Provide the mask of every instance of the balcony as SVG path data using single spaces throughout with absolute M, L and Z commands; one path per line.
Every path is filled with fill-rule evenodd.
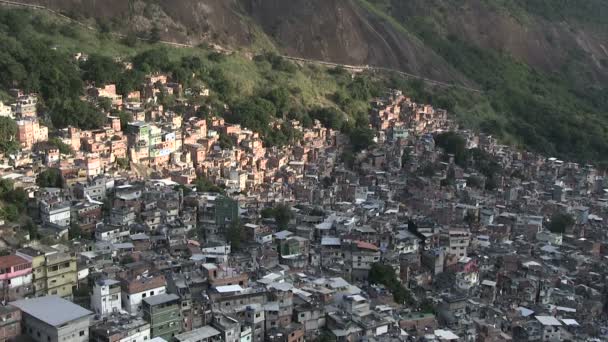
M 77 271 L 77 267 L 76 262 L 72 261 L 68 261 L 64 263 L 59 265 L 49 266 L 47 269 L 47 278 L 50 278 L 58 276 L 66 273 L 75 272 Z

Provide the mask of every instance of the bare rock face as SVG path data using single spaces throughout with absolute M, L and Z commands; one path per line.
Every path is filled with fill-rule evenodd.
M 432 49 L 414 35 L 357 0 L 111 0 L 18 0 L 22 2 L 44 5 L 83 20 L 106 20 L 114 23 L 113 27 L 126 31 L 145 32 L 155 26 L 160 28 L 163 39 L 194 44 L 209 42 L 233 48 L 259 47 L 260 40 L 288 55 L 349 64 L 383 66 L 402 70 L 446 81 L 468 82 Z M 469 0 L 458 2 L 439 0 L 417 0 L 397 1 L 380 1 L 391 4 L 391 15 L 398 22 L 407 24 L 423 18 L 434 21 L 445 35 L 453 35 L 479 47 L 505 52 L 530 65 L 551 72 L 561 72 L 564 67 L 577 68 L 583 65 L 587 73 L 581 77 L 586 81 L 592 80 L 600 84 L 608 79 L 608 31 L 597 26 L 560 20 L 547 20 L 538 15 L 525 13 L 520 16 L 496 6 L 484 0 Z M 571 63 L 575 51 L 577 64 Z

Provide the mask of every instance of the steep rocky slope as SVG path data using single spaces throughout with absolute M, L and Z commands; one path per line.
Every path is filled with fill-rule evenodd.
M 429 47 L 419 34 L 421 29 L 430 27 L 435 34 L 453 35 L 479 47 L 508 53 L 523 62 L 546 71 L 566 72 L 582 81 L 605 82 L 608 78 L 608 32 L 606 22 L 608 3 L 598 0 L 587 0 L 585 4 L 572 0 L 539 0 L 531 3 L 523 0 L 504 1 L 471 0 L 463 1 L 436 0 L 143 0 L 19 0 L 20 2 L 42 4 L 79 18 L 100 18 L 112 23 L 115 29 L 126 31 L 147 32 L 156 24 L 161 30 L 163 38 L 181 42 L 198 43 L 206 40 L 236 48 L 270 49 L 274 45 L 281 51 L 291 55 L 352 64 L 366 64 L 392 67 L 444 80 L 463 81 L 463 77 Z

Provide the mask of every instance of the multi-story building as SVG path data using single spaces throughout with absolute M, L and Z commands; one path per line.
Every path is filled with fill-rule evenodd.
M 240 342 L 241 325 L 239 321 L 235 318 L 227 315 L 216 315 L 214 319 L 212 326 L 217 329 L 221 333 L 222 341 L 227 342 Z
M 449 244 L 446 253 L 460 257 L 467 257 L 467 249 L 470 243 L 470 239 L 471 235 L 467 230 L 459 229 L 450 229 L 448 234 L 449 238 Z
M 373 244 L 361 241 L 356 241 L 342 246 L 345 258 L 345 265 L 347 266 L 345 270 L 347 276 L 356 281 L 362 281 L 366 280 L 373 264 L 380 261 L 380 256 L 381 254 L 379 248 Z
M 48 140 L 48 128 L 39 124 L 38 120 L 34 118 L 30 118 L 17 121 L 18 131 L 18 139 L 22 147 L 26 149 L 31 149 L 35 143 L 39 142 L 43 142 Z
M 14 300 L 22 298 L 32 293 L 32 265 L 31 261 L 16 255 L 5 256 L 0 257 L 0 300 Z
M 5 305 L 0 305 L 0 341 L 9 341 L 20 335 L 21 335 L 21 311 L 17 308 L 13 306 Z
M 121 292 L 120 282 L 112 279 L 100 279 L 95 282 L 92 289 L 91 302 L 91 309 L 96 313 L 100 315 L 108 315 L 112 313 L 118 312 L 122 309 Z
M 17 101 L 11 106 L 13 111 L 16 116 L 21 118 L 32 117 L 36 116 L 37 108 L 37 97 L 34 95 L 23 95 L 18 97 Z
M 172 294 L 162 294 L 143 299 L 142 305 L 143 317 L 150 325 L 151 333 L 151 337 L 161 337 L 168 341 L 172 340 L 174 336 L 179 334 L 181 330 L 180 303 L 179 296 Z
M 137 279 L 127 280 L 123 280 L 121 284 L 122 292 L 122 304 L 124 309 L 131 314 L 135 314 L 142 310 L 142 301 L 151 296 L 162 295 L 166 293 L 166 281 L 163 275 L 149 277 L 148 278 L 144 277 Z
M 62 227 L 66 227 L 70 225 L 71 219 L 71 206 L 69 202 L 57 202 L 51 203 L 44 201 L 40 201 L 40 217 L 42 222 Z
M 56 296 L 43 296 L 45 297 L 27 299 L 9 303 L 22 311 L 22 332 L 36 342 L 89 342 L 89 329 L 92 312 L 81 307 L 69 301 Z
M 150 324 L 148 323 L 140 317 L 133 317 L 129 315 L 112 315 L 107 317 L 100 323 L 91 328 L 91 337 L 90 341 L 95 342 L 141 342 L 150 341 Z
M 60 252 L 56 249 L 44 246 L 39 246 L 35 248 L 27 248 L 17 251 L 17 255 L 21 256 L 32 263 L 32 269 L 34 289 L 34 295 L 37 297 L 51 295 L 56 295 L 65 298 L 71 298 L 73 289 L 77 284 L 77 268 L 76 259 L 74 255 L 68 253 Z

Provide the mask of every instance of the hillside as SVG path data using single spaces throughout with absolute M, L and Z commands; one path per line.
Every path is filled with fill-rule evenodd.
M 604 86 L 608 81 L 608 2 L 600 0 L 577 1 L 573 0 L 460 0 L 292 0 L 288 2 L 280 0 L 128 0 L 19 0 L 49 6 L 77 19 L 106 30 L 114 30 L 143 37 L 159 34 L 162 39 L 195 44 L 207 42 L 245 51 L 275 51 L 289 55 L 349 64 L 364 64 L 391 67 L 430 78 L 483 88 L 487 93 L 481 97 L 452 90 L 441 93 L 415 85 L 415 96 L 449 108 L 468 126 L 493 133 L 510 143 L 524 145 L 541 152 L 582 160 L 606 159 L 608 155 L 608 93 Z

